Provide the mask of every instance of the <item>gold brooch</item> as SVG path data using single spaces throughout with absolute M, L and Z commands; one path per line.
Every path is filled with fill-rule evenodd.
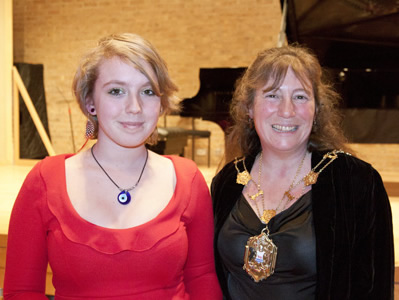
M 243 185 L 246 185 L 252 178 L 248 171 L 247 171 L 245 163 L 245 158 L 237 159 L 236 157 L 234 162 L 237 172 L 236 183 Z M 241 172 L 238 167 L 238 163 L 241 162 L 242 162 L 244 169 L 245 170 Z

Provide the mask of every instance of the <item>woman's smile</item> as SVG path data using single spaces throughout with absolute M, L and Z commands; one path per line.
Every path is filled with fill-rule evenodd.
M 276 132 L 283 133 L 290 132 L 294 132 L 300 127 L 298 126 L 293 126 L 281 125 L 276 124 L 272 125 L 273 130 L 275 130 Z
M 144 122 L 134 121 L 121 121 L 120 123 L 124 128 L 133 129 L 139 128 L 143 126 Z

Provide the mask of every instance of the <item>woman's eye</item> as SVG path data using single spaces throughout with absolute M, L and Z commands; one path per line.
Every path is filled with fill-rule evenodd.
M 155 92 L 151 89 L 146 89 L 141 92 L 145 95 L 150 96 L 154 96 L 155 94 Z
M 298 95 L 294 96 L 294 98 L 295 100 L 304 101 L 308 100 L 308 97 L 305 95 Z
M 122 89 L 118 88 L 112 88 L 108 93 L 111 95 L 118 96 L 122 95 L 126 92 Z
M 278 98 L 277 97 L 277 95 L 275 94 L 267 94 L 266 93 L 265 98 L 274 99 Z

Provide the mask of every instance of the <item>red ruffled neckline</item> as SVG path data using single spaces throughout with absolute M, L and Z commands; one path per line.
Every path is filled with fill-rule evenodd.
M 43 166 L 42 174 L 52 174 L 44 178 L 47 188 L 47 202 L 50 210 L 57 220 L 66 238 L 73 242 L 88 246 L 99 252 L 107 254 L 113 254 L 125 251 L 132 251 L 139 252 L 148 250 L 155 246 L 158 242 L 166 238 L 176 232 L 180 224 L 182 213 L 187 208 L 190 198 L 179 196 L 181 190 L 185 185 L 184 181 L 187 174 L 181 176 L 179 170 L 185 166 L 178 167 L 180 164 L 187 163 L 187 161 L 175 156 L 167 156 L 172 162 L 174 166 L 177 180 L 175 190 L 171 199 L 165 208 L 153 219 L 143 224 L 133 227 L 125 229 L 113 229 L 99 226 L 89 222 L 81 217 L 74 208 L 67 194 L 65 172 L 65 159 L 72 155 L 60 155 L 51 158 L 51 163 L 44 163 Z M 55 169 L 58 173 L 54 176 Z

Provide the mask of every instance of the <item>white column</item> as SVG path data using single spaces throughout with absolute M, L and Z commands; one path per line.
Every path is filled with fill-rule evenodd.
M 12 76 L 13 54 L 13 21 L 12 0 L 1 0 L 0 3 L 0 164 L 8 164 L 13 162 L 12 116 Z

